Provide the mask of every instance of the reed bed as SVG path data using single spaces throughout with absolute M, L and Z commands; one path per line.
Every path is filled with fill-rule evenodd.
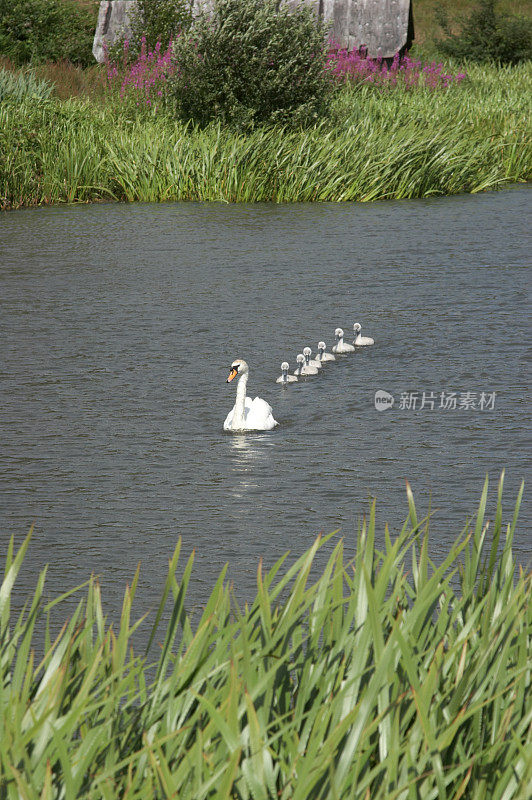
M 323 536 L 288 569 L 282 558 L 266 573 L 258 564 L 256 598 L 241 609 L 222 570 L 199 620 L 193 621 L 187 610 L 187 588 L 192 574 L 193 556 L 181 567 L 179 543 L 174 552 L 145 653 L 135 654 L 130 640 L 144 620 L 132 621 L 132 608 L 139 572 L 125 591 L 121 619 L 116 628 L 106 622 L 97 579 L 91 578 L 75 611 L 52 640 L 46 619 L 69 594 L 44 602 L 45 571 L 39 576 L 34 595 L 18 615 L 10 613 L 10 597 L 29 544 L 29 536 L 16 553 L 11 539 L 0 596 L 0 797 L 12 800 L 46 798 L 153 798 L 261 800 L 311 800 L 341 798 L 382 800 L 455 799 L 526 800 L 532 787 L 532 595 L 532 577 L 516 565 L 511 549 L 522 492 L 521 487 L 510 524 L 503 525 L 501 476 L 494 520 L 486 523 L 487 479 L 475 520 L 460 533 L 441 564 L 430 560 L 428 519 L 420 521 L 408 486 L 409 519 L 395 538 L 385 528 L 382 549 L 376 547 L 375 505 L 359 529 L 354 560 L 344 558 L 343 543 Z M 44 657 L 35 656 L 34 631 L 46 627 Z M 167 631 L 158 631 L 168 600 L 170 605 Z M 313 561 L 329 553 L 317 575 Z
M 277 127 L 241 133 L 216 125 L 201 129 L 180 125 L 165 114 L 127 113 L 115 105 L 97 105 L 77 100 L 0 104 L 0 207 L 5 209 L 53 203 L 107 200 L 128 201 L 172 201 L 185 200 L 241 202 L 361 201 L 432 196 L 497 188 L 506 182 L 530 180 L 532 155 L 527 96 L 532 67 L 528 64 L 506 69 L 470 67 L 468 80 L 437 93 L 421 89 L 378 91 L 370 86 L 344 87 L 335 101 L 332 119 L 305 130 L 290 131 Z
M 0 66 L 0 102 L 8 99 L 12 101 L 20 103 L 27 97 L 38 100 L 48 99 L 52 93 L 53 85 L 48 81 L 38 79 L 34 70 L 21 71 L 14 73 L 5 69 Z

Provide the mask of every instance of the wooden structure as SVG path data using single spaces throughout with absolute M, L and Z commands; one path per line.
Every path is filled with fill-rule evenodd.
M 329 24 L 331 37 L 338 46 L 352 50 L 364 47 L 370 57 L 390 58 L 411 46 L 414 36 L 414 31 L 411 0 L 280 0 L 280 5 L 296 7 L 302 2 L 313 8 L 316 14 Z M 121 34 L 127 34 L 130 29 L 130 21 L 136 5 L 136 0 L 101 0 L 98 22 L 93 47 L 93 53 L 97 61 L 104 61 L 103 44 L 112 45 Z M 198 12 L 208 10 L 212 0 L 193 0 L 194 10 Z

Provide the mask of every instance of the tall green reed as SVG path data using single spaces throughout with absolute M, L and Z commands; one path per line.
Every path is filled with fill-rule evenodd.
M 194 556 L 180 568 L 180 542 L 174 551 L 145 654 L 135 653 L 130 640 L 143 621 L 130 619 L 139 571 L 126 589 L 119 625 L 107 624 L 97 580 L 92 576 L 76 609 L 53 640 L 46 619 L 65 596 L 45 602 L 43 570 L 32 597 L 17 616 L 10 612 L 10 597 L 29 544 L 29 536 L 16 554 L 11 539 L 0 596 L 0 798 L 14 798 L 233 798 L 303 800 L 326 798 L 467 798 L 505 800 L 529 797 L 532 784 L 532 692 L 532 577 L 516 564 L 511 547 L 522 493 L 521 487 L 510 524 L 503 525 L 501 477 L 494 519 L 486 522 L 487 479 L 475 521 L 460 533 L 441 564 L 430 558 L 428 518 L 420 520 L 408 489 L 409 517 L 396 537 L 387 528 L 378 547 L 374 503 L 358 532 L 355 559 L 344 558 L 343 542 L 322 536 L 288 569 L 282 557 L 269 571 L 258 565 L 256 598 L 241 609 L 222 570 L 199 620 L 193 622 L 186 603 Z M 37 659 L 33 645 L 35 628 L 45 623 L 45 655 Z M 317 576 L 313 565 L 319 551 L 331 553 Z M 168 601 L 171 610 L 166 630 L 158 630 Z
M 145 113 L 130 117 L 109 106 L 97 106 L 77 101 L 0 105 L 0 207 L 9 208 L 46 203 L 110 200 L 136 201 L 209 200 L 234 202 L 365 201 L 484 191 L 511 181 L 529 180 L 532 170 L 532 150 L 526 88 L 530 75 L 530 64 L 510 69 L 470 69 L 468 81 L 439 93 L 420 90 L 380 93 L 369 86 L 345 88 L 338 95 L 332 119 L 308 130 L 290 131 L 277 127 L 258 129 L 246 135 L 215 124 L 203 129 L 180 125 L 167 117 L 154 117 Z
M 26 70 L 15 73 L 0 66 L 0 102 L 10 100 L 19 103 L 26 99 L 39 100 L 45 100 L 49 98 L 53 90 L 53 84 L 49 81 L 45 79 L 38 79 L 34 70 Z

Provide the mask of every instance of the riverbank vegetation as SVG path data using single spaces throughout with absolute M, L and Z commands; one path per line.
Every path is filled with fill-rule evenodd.
M 355 800 L 408 800 L 412 798 L 526 800 L 532 787 L 532 685 L 532 576 L 516 563 L 512 547 L 522 489 L 508 524 L 503 523 L 501 478 L 493 520 L 486 522 L 487 480 L 476 517 L 457 538 L 440 564 L 432 561 L 428 519 L 420 520 L 408 489 L 409 516 L 399 534 L 375 530 L 375 504 L 359 529 L 354 560 L 346 559 L 342 542 L 328 536 L 319 539 L 292 567 L 258 565 L 256 598 L 241 608 L 223 569 L 200 618 L 191 616 L 186 603 L 194 556 L 182 565 L 177 544 L 144 653 L 135 653 L 132 640 L 147 620 L 131 618 L 139 571 L 125 591 L 121 618 L 116 627 L 108 624 L 96 577 L 79 589 L 80 603 L 55 636 L 45 622 L 71 594 L 45 601 L 45 571 L 39 576 L 34 595 L 17 615 L 11 611 L 11 593 L 29 545 L 29 536 L 16 554 L 10 541 L 0 593 L 0 796 L 9 800 L 48 798 L 210 798 L 312 800 L 349 797 Z M 35 647 L 35 635 L 45 627 L 44 648 Z M 165 631 L 158 629 L 165 614 L 169 620 Z
M 242 133 L 215 123 L 201 129 L 176 122 L 163 113 L 128 111 L 128 106 L 107 106 L 79 100 L 11 103 L 0 103 L 0 204 L 4 209 L 59 202 L 201 200 L 232 201 L 337 201 L 419 197 L 494 189 L 506 181 L 529 180 L 532 162 L 527 96 L 532 70 L 528 63 L 508 69 L 471 66 L 466 80 L 441 92 L 401 89 L 381 93 L 370 85 L 345 86 L 336 98 L 331 119 L 305 129 L 288 130 L 276 125 Z
M 423 197 L 496 188 L 507 182 L 530 180 L 532 148 L 527 100 L 532 68 L 529 58 L 508 66 L 449 60 L 444 64 L 415 54 L 389 63 L 368 59 L 364 53 L 338 51 L 323 35 L 306 8 L 279 21 L 274 0 L 258 4 L 245 0 L 216 0 L 214 16 L 209 24 L 181 15 L 188 27 L 173 44 L 154 41 L 159 7 L 166 34 L 175 23 L 173 1 L 143 0 L 150 41 L 135 29 L 141 43 L 128 43 L 103 66 L 83 68 L 83 60 L 40 65 L 40 51 L 31 56 L 34 66 L 15 69 L 16 63 L 5 58 L 0 66 L 0 210 L 60 202 L 217 200 L 222 201 L 341 201 Z M 15 35 L 13 3 L 0 2 L 3 35 Z M 56 7 L 93 13 L 93 3 L 64 0 Z M 449 28 L 453 46 L 463 43 Z M 39 11 L 43 0 L 26 0 Z

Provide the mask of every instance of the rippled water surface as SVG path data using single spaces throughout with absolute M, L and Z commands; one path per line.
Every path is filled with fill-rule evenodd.
M 493 194 L 365 205 L 101 205 L 21 211 L 0 217 L 1 445 L 1 538 L 13 533 L 19 542 L 34 521 L 35 532 L 20 591 L 29 590 L 39 569 L 49 561 L 49 594 L 74 586 L 94 572 L 101 575 L 108 610 L 114 611 L 139 559 L 142 563 L 139 605 L 143 611 L 158 600 L 168 559 L 180 535 L 186 553 L 197 550 L 191 600 L 201 605 L 225 561 L 242 598 L 252 597 L 259 558 L 270 564 L 287 549 L 299 555 L 320 531 L 341 530 L 351 549 L 356 525 L 375 495 L 380 540 L 387 520 L 396 531 L 406 515 L 405 478 L 412 484 L 420 511 L 434 510 L 432 552 L 440 556 L 476 506 L 485 474 L 490 472 L 492 492 L 499 472 L 505 466 L 508 517 L 520 481 L 526 474 L 529 416 L 527 368 L 530 359 L 527 294 L 531 256 L 526 212 L 531 190 L 525 186 Z M 356 320 L 377 344 L 326 368 L 320 376 L 284 390 L 274 382 L 284 358 L 294 366 L 296 353 L 324 338 L 330 348 L 337 324 L 350 333 Z M 250 364 L 248 394 L 268 399 L 280 424 L 274 432 L 247 436 L 223 434 L 222 422 L 234 402 L 234 385 L 225 382 L 233 358 L 244 357 Z M 441 392 L 496 393 L 494 410 L 440 409 Z M 531 506 L 525 496 L 516 548 L 523 563 L 531 557 Z M 416 411 L 400 408 L 402 392 L 434 393 L 436 407 Z M 395 395 L 394 409 L 378 413 L 373 398 L 379 388 Z

